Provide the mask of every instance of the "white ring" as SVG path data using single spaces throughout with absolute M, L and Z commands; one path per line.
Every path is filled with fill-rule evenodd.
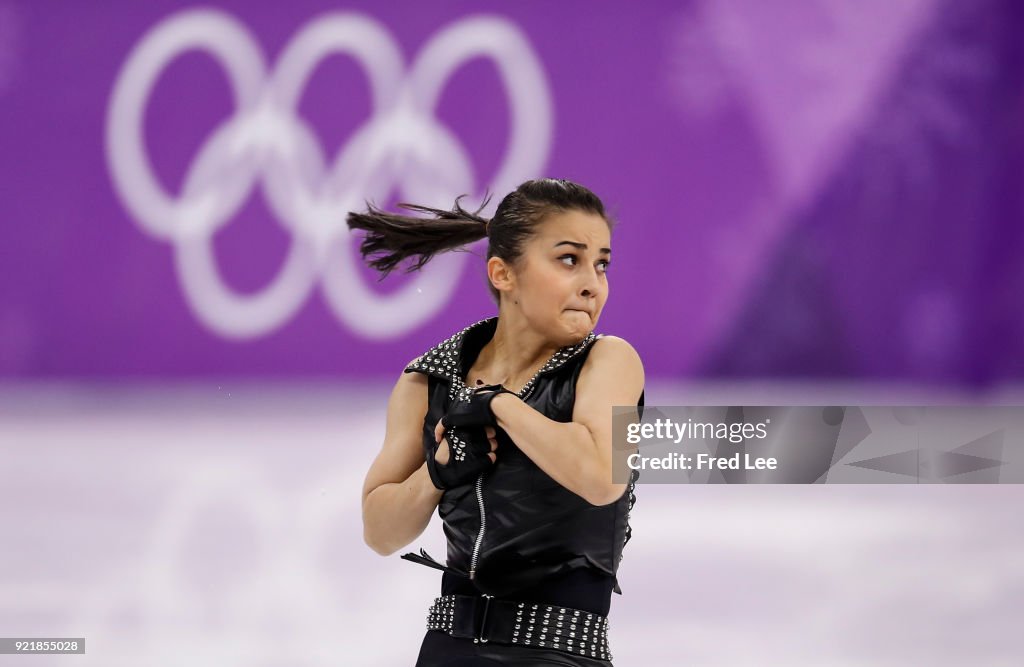
M 206 326 L 228 339 L 265 335 L 288 321 L 302 306 L 320 275 L 329 308 L 353 331 L 374 339 L 396 338 L 434 315 L 447 303 L 458 282 L 464 258 L 460 253 L 443 253 L 399 288 L 384 296 L 365 283 L 357 269 L 360 260 L 345 221 L 348 211 L 362 209 L 366 201 L 382 202 L 397 193 L 405 200 L 446 209 L 459 194 L 477 193 L 471 157 L 456 135 L 437 121 L 435 107 L 446 82 L 459 67 L 477 57 L 487 57 L 496 64 L 511 105 L 511 131 L 504 158 L 488 190 L 504 193 L 542 169 L 551 143 L 552 108 L 544 71 L 519 28 L 500 17 L 471 17 L 455 23 L 431 38 L 406 75 L 400 47 L 381 24 L 353 11 L 328 13 L 309 21 L 286 46 L 274 71 L 269 74 L 256 41 L 243 25 L 224 12 L 202 9 L 176 13 L 150 30 L 128 56 L 115 84 L 107 117 L 107 151 L 114 187 L 131 215 L 146 232 L 176 245 L 175 264 L 191 309 Z M 203 49 L 223 66 L 233 89 L 236 112 L 210 135 L 188 167 L 181 196 L 174 198 L 160 186 L 145 151 L 143 120 L 145 106 L 162 71 L 178 56 L 192 49 Z M 213 254 L 213 235 L 242 209 L 258 183 L 273 214 L 293 238 L 283 266 L 269 285 L 252 295 L 241 295 L 223 282 Z M 296 108 L 317 64 L 335 53 L 352 56 L 368 76 L 374 112 L 330 160 Z

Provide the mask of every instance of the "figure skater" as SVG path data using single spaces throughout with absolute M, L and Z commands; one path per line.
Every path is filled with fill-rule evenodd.
M 639 354 L 624 339 L 593 333 L 608 297 L 612 223 L 600 199 L 587 188 L 564 179 L 528 180 L 502 199 L 491 220 L 462 208 L 457 198 L 451 211 L 400 203 L 404 209 L 431 214 L 430 218 L 396 215 L 368 206 L 367 213 L 349 213 L 348 227 L 367 231 L 360 251 L 370 265 L 386 275 L 408 257 L 419 257 L 409 270 L 419 269 L 436 254 L 488 238 L 486 273 L 498 315 L 466 326 L 407 365 L 389 397 L 385 440 L 366 477 L 362 493 L 364 541 L 379 554 L 390 555 L 420 536 L 436 507 L 447 539 L 447 561 L 442 565 L 422 550 L 402 557 L 443 571 L 440 594 L 428 611 L 428 625 L 416 666 L 529 665 L 611 666 L 607 618 L 623 548 L 630 536 L 629 513 L 634 501 L 635 471 L 624 484 L 612 481 L 612 406 L 643 406 L 644 372 Z

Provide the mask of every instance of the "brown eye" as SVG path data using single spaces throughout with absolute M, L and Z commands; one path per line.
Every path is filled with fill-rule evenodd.
M 570 255 L 564 255 L 558 258 L 561 261 L 568 259 L 572 260 L 573 261 L 569 264 L 565 265 L 570 266 L 575 265 L 577 259 L 575 255 L 568 254 Z

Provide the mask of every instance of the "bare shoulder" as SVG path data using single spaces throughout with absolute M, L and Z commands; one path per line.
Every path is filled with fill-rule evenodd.
M 584 372 L 589 368 L 601 367 L 603 371 L 611 373 L 627 373 L 631 375 L 638 375 L 642 380 L 644 373 L 643 364 L 639 354 L 629 342 L 619 336 L 600 336 L 592 345 L 592 348 L 584 365 Z
M 403 369 L 407 368 L 421 359 L 421 357 L 416 357 L 406 364 L 403 368 L 399 382 L 406 381 L 417 382 L 421 383 L 425 386 L 427 383 L 427 377 L 424 373 L 412 371 L 407 372 Z
M 371 465 L 364 482 L 363 499 L 375 488 L 384 483 L 401 482 L 408 478 L 423 462 L 422 442 L 423 424 L 428 405 L 428 381 L 425 375 L 415 372 L 403 372 L 396 382 L 388 400 L 384 441 L 380 451 Z
M 603 336 L 594 342 L 580 373 L 577 383 L 577 412 L 584 410 L 602 410 L 609 404 L 627 405 L 635 403 L 642 392 L 645 382 L 644 368 L 640 356 L 632 345 L 624 339 L 614 336 Z
M 629 407 L 641 404 L 644 390 L 644 369 L 639 355 L 633 346 L 624 339 L 613 336 L 603 336 L 594 341 L 578 377 L 572 416 L 572 421 L 583 425 L 590 432 L 607 466 L 612 464 L 613 416 L 615 406 Z M 601 495 L 600 505 L 622 496 L 626 483 L 615 483 L 608 487 L 608 495 Z
M 389 412 L 392 407 L 402 408 L 423 405 L 425 408 L 427 397 L 428 377 L 420 372 L 407 372 L 403 371 L 394 386 L 389 403 Z

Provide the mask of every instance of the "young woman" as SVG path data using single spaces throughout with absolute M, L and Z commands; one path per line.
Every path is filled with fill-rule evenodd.
M 436 506 L 449 544 L 446 564 L 437 563 L 425 552 L 402 557 L 443 571 L 441 593 L 428 612 L 428 629 L 419 653 L 417 666 L 464 665 L 612 665 L 607 639 L 607 618 L 622 550 L 630 534 L 628 519 L 636 474 L 626 484 L 612 481 L 612 405 L 643 405 L 644 370 L 637 352 L 623 339 L 593 333 L 608 296 L 611 222 L 600 199 L 585 187 L 564 180 L 544 179 L 525 182 L 502 200 L 490 221 L 455 204 L 452 212 L 404 203 L 403 208 L 433 214 L 433 219 L 392 215 L 371 207 L 366 214 L 349 214 L 348 226 L 368 232 L 361 249 L 364 258 L 379 253 L 369 264 L 386 274 L 408 257 L 417 256 L 416 270 L 436 254 L 488 237 L 487 275 L 499 314 L 466 327 L 409 363 L 389 399 L 385 442 L 368 472 L 363 489 L 364 540 L 381 555 L 390 555 L 422 534 Z

